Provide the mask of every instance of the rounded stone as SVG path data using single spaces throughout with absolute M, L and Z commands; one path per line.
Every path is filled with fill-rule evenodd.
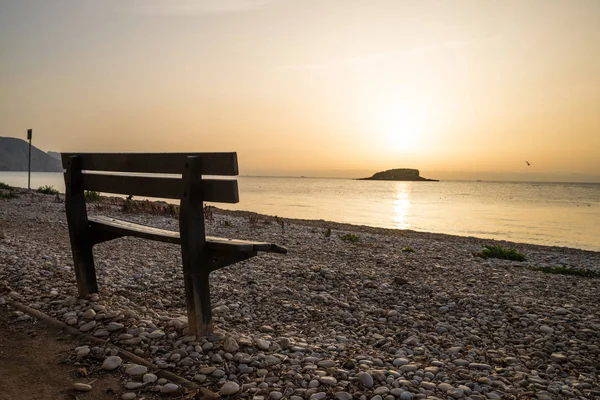
M 159 378 L 155 375 L 156 374 L 148 373 L 144 375 L 142 379 L 143 383 L 152 383 L 157 381 L 158 379 Z
M 124 393 L 121 397 L 122 400 L 130 400 L 135 399 L 136 395 L 136 393 L 130 392 L 126 392 L 128 393 Z
M 255 338 L 254 340 L 258 348 L 262 350 L 268 350 L 270 346 L 270 342 L 269 341 L 258 338 Z
M 540 326 L 540 331 L 547 334 L 552 334 L 554 331 L 554 329 L 549 326 L 545 325 L 541 325 L 543 326 Z
M 169 394 L 170 393 L 174 393 L 179 391 L 179 386 L 175 384 L 171 383 L 168 383 L 161 387 L 160 392 L 163 393 Z
M 130 390 L 134 390 L 139 388 L 143 386 L 143 383 L 137 382 L 127 382 L 125 385 L 125 389 Z
M 101 367 L 102 369 L 107 370 L 113 370 L 117 368 L 122 364 L 122 360 L 120 357 L 116 356 L 108 356 L 104 361 Z
M 87 392 L 91 390 L 92 390 L 92 386 L 88 384 L 80 383 L 74 383 L 72 386 L 75 390 L 83 392 Z
M 232 353 L 236 352 L 239 348 L 239 346 L 237 342 L 233 337 L 229 336 L 225 339 L 223 346 L 223 348 L 227 353 Z
M 352 400 L 353 398 L 353 397 L 350 393 L 341 391 L 343 392 L 338 392 L 334 395 L 336 399 L 337 400 Z
M 396 358 L 393 362 L 392 364 L 396 367 L 399 367 L 404 365 L 409 364 L 409 360 L 408 360 L 405 358 Z
M 125 371 L 125 373 L 131 376 L 137 376 L 142 375 L 147 373 L 148 369 L 146 366 L 139 365 L 133 364 L 129 364 L 131 365 L 128 365 Z
M 401 393 L 400 398 L 402 400 L 412 400 L 414 396 L 411 392 L 405 391 Z
M 89 322 L 85 324 L 84 324 L 80 327 L 80 331 L 85 332 L 87 332 L 93 329 L 96 325 L 96 321 L 94 320 L 93 320 Z
M 373 387 L 374 383 L 373 378 L 369 373 L 365 372 L 360 372 L 357 376 L 360 383 L 367 388 L 369 388 Z
M 235 382 L 227 382 L 221 387 L 220 392 L 220 394 L 223 395 L 227 396 L 232 395 L 238 392 L 240 389 L 239 385 Z
M 269 394 L 269 398 L 273 400 L 279 400 L 283 397 L 283 393 L 282 393 L 278 391 L 274 391 Z
M 388 393 L 389 392 L 389 388 L 385 386 L 381 386 L 379 387 L 378 387 L 372 392 L 376 395 L 384 395 Z
M 337 379 L 331 376 L 324 376 L 319 379 L 320 383 L 331 386 L 334 386 L 336 383 L 337 385 Z
M 447 390 L 446 394 L 454 398 L 459 399 L 464 397 L 464 391 L 460 389 L 456 388 L 452 388 L 452 389 Z

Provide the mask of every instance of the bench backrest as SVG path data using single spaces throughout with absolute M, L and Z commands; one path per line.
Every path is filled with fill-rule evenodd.
M 147 174 L 170 174 L 183 175 L 186 171 L 186 164 L 190 157 L 195 157 L 197 161 L 196 173 L 200 170 L 202 175 L 225 176 L 233 176 L 238 175 L 237 153 L 233 152 L 226 153 L 62 153 L 62 165 L 68 171 L 65 175 L 67 186 L 69 182 L 69 171 L 81 171 L 81 181 L 84 190 L 136 196 L 175 199 L 181 199 L 185 193 L 184 180 L 180 177 L 162 177 L 152 176 Z M 235 203 L 239 201 L 237 181 L 230 179 L 202 179 L 202 200 L 212 202 Z

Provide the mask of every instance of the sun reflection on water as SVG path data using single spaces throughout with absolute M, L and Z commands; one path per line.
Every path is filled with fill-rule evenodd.
M 394 213 L 393 218 L 394 224 L 397 229 L 407 229 L 411 226 L 408 219 L 408 215 L 411 204 L 410 197 L 410 189 L 408 184 L 404 183 L 399 183 L 396 187 L 396 194 L 395 198 L 393 202 L 394 206 Z

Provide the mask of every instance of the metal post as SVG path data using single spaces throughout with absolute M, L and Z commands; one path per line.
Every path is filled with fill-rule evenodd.
M 31 162 L 31 155 L 32 135 L 32 129 L 28 129 L 27 132 L 27 137 L 29 141 L 29 151 L 28 170 L 28 188 L 29 192 L 31 190 L 30 185 Z

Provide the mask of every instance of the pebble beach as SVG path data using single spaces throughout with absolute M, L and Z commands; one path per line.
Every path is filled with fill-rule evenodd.
M 136 354 L 162 370 L 168 370 L 224 397 L 261 400 L 352 399 L 368 400 L 449 399 L 600 399 L 600 278 L 600 252 L 401 230 L 394 230 L 319 221 L 285 219 L 284 228 L 271 216 L 249 217 L 248 213 L 217 210 L 206 226 L 207 235 L 272 242 L 288 248 L 288 255 L 264 254 L 211 273 L 211 296 L 215 333 L 207 339 L 188 334 L 179 246 L 134 238 L 121 238 L 93 248 L 100 293 L 78 300 L 63 197 L 17 190 L 17 198 L 0 199 L 0 308 L 14 300 L 92 336 Z M 145 366 L 125 362 L 110 348 L 92 344 L 72 349 L 72 362 L 122 374 L 123 399 L 140 399 L 149 394 L 184 398 L 183 388 L 160 377 Z M 108 199 L 88 204 L 88 215 L 107 215 L 165 229 L 178 230 L 176 216 L 123 211 L 123 199 Z M 477 257 L 484 244 L 511 247 L 526 255 L 526 262 Z M 593 272 L 591 277 L 546 273 L 543 268 Z M 23 322 L 34 318 L 11 308 L 12 317 Z M 355 241 L 341 239 L 353 235 Z

